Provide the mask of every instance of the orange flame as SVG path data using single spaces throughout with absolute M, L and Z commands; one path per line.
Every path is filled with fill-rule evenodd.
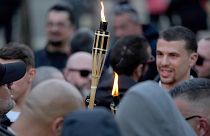
M 118 75 L 115 71 L 114 73 L 115 76 L 114 81 L 112 92 L 112 96 L 116 96 L 115 97 L 119 95 L 118 86 Z
M 101 12 L 101 18 L 102 22 L 106 22 L 105 16 L 104 13 L 104 6 L 102 0 L 101 3 L 101 9 L 102 7 Z

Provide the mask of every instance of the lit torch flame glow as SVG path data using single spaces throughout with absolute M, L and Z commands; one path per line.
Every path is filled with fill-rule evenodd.
M 114 81 L 112 92 L 112 96 L 116 96 L 115 97 L 119 95 L 118 86 L 118 75 L 115 71 L 114 73 L 115 76 Z
M 101 18 L 102 22 L 106 22 L 105 16 L 104 13 L 104 6 L 102 0 L 101 3 L 101 9 L 102 7 L 101 12 Z

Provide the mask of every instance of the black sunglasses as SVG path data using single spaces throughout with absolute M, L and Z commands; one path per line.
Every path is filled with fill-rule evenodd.
M 82 70 L 69 68 L 68 70 L 71 71 L 76 71 L 80 72 L 80 76 L 85 78 L 89 76 L 92 72 L 88 70 Z

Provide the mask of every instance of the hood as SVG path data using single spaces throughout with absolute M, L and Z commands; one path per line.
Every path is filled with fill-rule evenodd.
M 138 84 L 133 87 L 132 86 L 124 97 L 119 105 L 119 108 L 116 115 L 117 123 L 118 121 L 123 136 L 161 136 L 195 136 L 194 132 L 179 112 L 168 93 L 161 88 L 159 86 L 157 83 L 151 81 L 147 81 Z
M 108 111 L 102 108 L 96 108 L 92 111 L 87 109 L 79 110 L 72 112 L 65 118 L 63 127 L 62 134 L 61 136 L 121 136 L 119 130 L 112 114 Z

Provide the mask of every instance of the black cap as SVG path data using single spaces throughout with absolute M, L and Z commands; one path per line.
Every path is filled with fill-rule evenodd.
M 2 85 L 14 82 L 14 81 L 18 80 L 24 76 L 26 72 L 26 64 L 24 62 L 20 61 L 17 62 L 4 64 L 1 64 L 0 62 L 0 85 Z

